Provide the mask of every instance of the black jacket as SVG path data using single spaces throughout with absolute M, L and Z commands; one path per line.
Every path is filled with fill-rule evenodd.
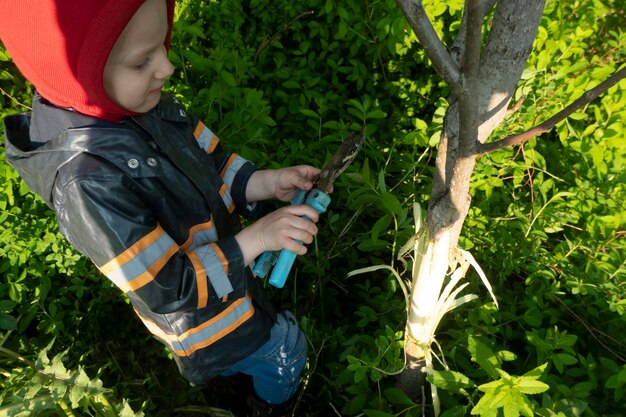
M 97 267 L 127 295 L 138 315 L 150 331 L 170 348 L 183 375 L 192 383 L 202 383 L 222 372 L 260 347 L 269 337 L 275 314 L 263 299 L 249 268 L 244 266 L 243 256 L 233 235 L 241 229 L 239 215 L 252 216 L 253 210 L 244 197 L 249 176 L 255 171 L 254 165 L 237 155 L 225 153 L 217 137 L 199 121 L 187 113 L 177 99 L 164 95 L 159 105 L 148 113 L 116 123 L 106 122 L 53 106 L 39 96 L 35 97 L 32 112 L 9 116 L 5 120 L 7 161 L 17 170 L 28 186 L 56 212 L 60 231 L 77 250 L 94 261 Z

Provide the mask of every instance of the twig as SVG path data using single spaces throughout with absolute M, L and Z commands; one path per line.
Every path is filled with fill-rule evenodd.
M 337 416 L 341 417 L 341 415 L 337 410 L 335 406 L 331 403 L 329 401 L 329 405 Z
M 0 92 L 8 97 L 14 102 L 20 106 L 21 106 L 29 110 L 32 110 L 32 107 L 26 105 L 17 100 L 17 99 L 8 93 L 3 89 L 0 86 Z
M 515 104 L 511 107 L 507 109 L 506 114 L 507 116 L 512 114 L 518 111 L 521 107 L 527 96 L 526 95 L 522 95 Z
M 520 150 L 525 164 L 528 177 L 528 182 L 530 194 L 531 202 L 531 209 L 528 216 L 529 216 L 528 220 L 530 221 L 531 220 L 532 212 L 534 207 L 535 197 L 532 174 L 530 169 L 530 165 L 527 158 L 526 157 L 524 146 L 520 146 Z
M 609 352 L 622 362 L 626 363 L 626 357 L 622 356 L 613 350 L 599 337 L 595 334 L 597 333 L 608 339 L 613 342 L 619 345 L 620 348 L 625 348 L 626 346 L 611 336 L 603 332 L 594 329 L 583 319 L 574 312 L 570 307 L 565 304 L 565 302 L 558 297 L 554 296 L 549 297 L 559 302 L 567 311 L 574 318 L 583 325 L 583 326 L 597 342 Z
M 424 48 L 434 67 L 437 72 L 450 86 L 453 91 L 459 90 L 461 86 L 460 77 L 460 71 L 450 54 L 438 36 L 431 22 L 426 13 L 420 0 L 396 0 L 397 4 L 403 12 L 416 36 Z
M 230 411 L 222 409 L 216 407 L 206 406 L 200 406 L 188 405 L 186 406 L 178 407 L 173 410 L 174 413 L 179 414 L 188 415 L 189 413 L 207 415 L 213 417 L 235 417 Z
M 589 103 L 606 91 L 626 76 L 626 65 L 623 68 L 617 71 L 607 79 L 595 87 L 587 91 L 579 98 L 552 117 L 540 124 L 522 133 L 511 135 L 499 141 L 477 145 L 477 152 L 480 154 L 485 154 L 505 147 L 518 145 L 524 143 L 541 134 L 550 131 L 554 126 L 585 105 Z
M 374 25 L 372 21 L 372 14 L 371 14 L 368 0 L 365 0 L 366 15 L 368 19 L 368 28 L 372 37 L 373 44 L 378 44 L 378 38 L 375 33 L 373 29 Z M 386 72 L 382 58 L 378 48 L 376 48 L 376 53 L 378 62 L 385 82 L 388 80 Z
M 16 360 L 28 366 L 34 367 L 35 363 L 32 361 L 9 349 L 2 347 L 0 347 L 0 353 L 6 356 Z
M 314 14 L 314 11 L 307 11 L 295 17 L 289 22 L 285 24 L 275 33 L 269 38 L 265 38 L 257 50 L 255 54 L 253 59 L 253 63 L 256 63 L 259 55 L 278 37 L 284 32 L 290 28 L 296 21 L 303 17 L 307 15 Z

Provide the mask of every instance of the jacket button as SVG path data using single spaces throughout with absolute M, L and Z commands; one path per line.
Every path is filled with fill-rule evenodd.
M 138 160 L 133 158 L 132 158 L 127 161 L 128 166 L 132 169 L 134 169 L 138 168 L 139 164 Z
M 154 158 L 151 157 L 147 159 L 147 164 L 151 167 L 156 167 L 158 164 L 157 160 Z
M 180 109 L 179 112 L 180 116 L 185 117 L 186 117 L 186 112 L 182 109 Z

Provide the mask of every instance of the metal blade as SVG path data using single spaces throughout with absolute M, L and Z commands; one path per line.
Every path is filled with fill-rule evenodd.
M 362 147 L 365 137 L 365 127 L 363 127 L 359 133 L 353 132 L 347 137 L 333 156 L 320 173 L 317 182 L 316 188 L 328 193 L 336 178 L 343 172 L 344 172 L 354 159 Z

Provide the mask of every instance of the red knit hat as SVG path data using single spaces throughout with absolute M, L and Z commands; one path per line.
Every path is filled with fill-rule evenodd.
M 0 38 L 16 65 L 42 96 L 58 106 L 72 108 L 81 113 L 110 121 L 119 121 L 126 116 L 135 115 L 112 101 L 105 92 L 103 84 L 104 65 L 115 42 L 131 18 L 145 0 L 2 0 L 0 4 Z M 172 26 L 175 0 L 167 0 L 169 29 L 165 43 L 168 48 Z

